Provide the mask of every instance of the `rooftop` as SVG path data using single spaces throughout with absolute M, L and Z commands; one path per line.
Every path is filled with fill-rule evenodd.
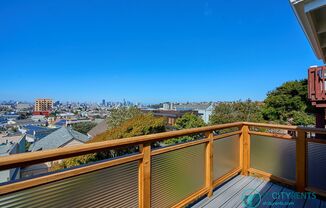
M 17 143 L 21 138 L 22 140 L 23 135 L 19 134 L 19 135 L 8 136 L 3 134 L 0 134 L 0 144 L 11 142 Z
M 87 142 L 89 139 L 89 137 L 74 130 L 73 130 L 69 127 L 61 127 L 50 134 L 41 139 L 37 141 L 30 147 L 30 151 L 35 151 L 42 150 L 53 149 L 61 147 L 69 142 L 73 140 L 77 140 L 83 143 Z
M 187 109 L 192 109 L 205 110 L 211 106 L 212 106 L 212 103 L 204 103 L 202 104 L 189 104 L 175 105 L 176 110 L 177 109 L 182 109 L 180 108 Z
M 15 143 L 9 143 L 5 144 L 1 144 L 0 147 L 0 156 L 4 156 L 9 155 L 9 153 L 12 148 L 14 144 Z
M 101 122 L 97 123 L 97 125 L 90 130 L 87 134 L 91 136 L 91 137 L 95 137 L 95 136 L 105 132 L 108 128 L 108 125 L 106 120 L 104 118 Z
M 56 130 L 58 129 L 56 128 L 49 128 L 40 126 L 32 125 L 27 125 L 22 128 L 26 129 L 26 131 L 25 133 L 29 135 L 34 136 L 37 140 L 41 139 L 50 134 Z
M 326 64 L 326 2 L 323 0 L 290 0 L 293 9 L 304 32 L 311 46 L 312 47 L 317 58 L 323 60 Z

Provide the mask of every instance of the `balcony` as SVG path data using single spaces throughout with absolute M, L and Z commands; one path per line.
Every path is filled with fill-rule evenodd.
M 243 200 L 253 196 L 251 201 L 259 200 L 261 207 L 263 202 L 271 203 L 285 201 L 294 203 L 294 207 L 314 207 L 325 206 L 325 202 L 319 198 L 326 196 L 326 141 L 314 138 L 315 134 L 326 134 L 326 129 L 307 128 L 301 127 L 242 122 L 234 123 L 148 135 L 117 140 L 87 144 L 80 146 L 62 148 L 51 150 L 0 157 L 0 170 L 5 170 L 48 162 L 106 150 L 135 146 L 139 149 L 137 153 L 63 170 L 2 184 L 0 188 L 0 207 L 183 207 L 187 206 L 200 207 L 238 207 L 243 206 Z M 195 141 L 163 147 L 158 147 L 154 144 L 160 141 L 194 134 L 203 136 Z M 284 192 L 299 194 L 294 191 L 303 192 L 316 192 L 318 199 L 303 198 L 299 199 L 274 197 L 272 193 L 280 193 Z
M 311 101 L 313 106 L 320 108 L 326 108 L 326 66 L 322 66 L 320 67 L 313 67 L 309 68 L 308 75 L 308 97 L 310 101 Z

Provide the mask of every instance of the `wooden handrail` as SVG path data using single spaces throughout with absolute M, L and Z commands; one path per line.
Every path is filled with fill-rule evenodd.
M 257 127 L 268 128 L 277 129 L 292 130 L 294 131 L 301 130 L 305 132 L 311 132 L 315 133 L 326 134 L 326 129 L 322 128 L 306 127 L 298 126 L 288 125 L 272 124 L 262 123 L 246 122 L 242 122 L 243 125 L 247 125 L 250 127 Z
M 121 148 L 139 144 L 140 153 L 138 154 L 97 164 L 90 165 L 45 176 L 35 178 L 15 183 L 8 184 L 0 187 L 0 195 L 50 182 L 77 175 L 83 174 L 105 168 L 131 161 L 138 161 L 139 185 L 139 207 L 150 207 L 151 203 L 151 156 L 192 146 L 205 143 L 205 185 L 195 193 L 180 202 L 174 206 L 185 205 L 204 194 L 211 196 L 214 188 L 221 183 L 240 172 L 245 175 L 249 173 L 254 173 L 285 183 L 292 185 L 296 185 L 298 191 L 303 191 L 307 189 L 306 184 L 306 176 L 307 142 L 314 142 L 326 144 L 323 140 L 313 139 L 307 139 L 305 135 L 307 132 L 322 133 L 326 134 L 326 129 L 269 124 L 246 122 L 238 122 L 234 123 L 224 124 L 167 132 L 108 141 L 93 143 L 78 146 L 59 148 L 57 149 L 28 153 L 17 154 L 8 156 L 0 157 L 0 170 L 4 170 L 17 167 L 23 167 L 29 165 L 72 157 L 115 148 Z M 282 139 L 293 140 L 296 144 L 296 181 L 291 181 L 277 177 L 259 170 L 253 169 L 250 165 L 250 134 L 274 137 Z M 239 133 L 240 153 L 240 163 L 239 167 L 226 174 L 214 181 L 213 178 L 213 147 L 214 140 L 225 138 Z M 190 135 L 199 133 L 204 133 L 206 138 L 159 149 L 151 150 L 151 144 L 162 140 Z M 297 138 L 291 138 L 291 136 L 274 133 L 257 132 L 248 130 L 251 127 L 255 127 L 290 130 L 298 132 Z M 240 129 L 232 132 L 214 136 L 213 131 L 236 127 Z
M 326 144 L 326 140 L 324 139 L 319 139 L 311 138 L 307 138 L 306 141 L 309 142 L 313 143 Z
M 248 125 L 250 127 L 261 127 L 277 129 L 294 130 L 296 130 L 300 127 L 296 126 L 284 125 L 275 124 L 259 123 L 247 122 L 243 122 L 243 125 Z
M 197 128 L 174 131 L 140 136 L 107 141 L 87 144 L 82 145 L 78 146 L 58 148 L 58 149 L 40 151 L 28 153 L 24 153 L 6 156 L 0 157 L 0 170 L 4 170 L 17 167 L 23 167 L 29 165 L 72 157 L 87 154 L 110 149 L 123 147 L 140 144 L 148 142 L 154 142 L 172 138 L 184 136 L 192 134 L 201 133 L 234 127 L 239 127 L 243 124 L 240 121 L 235 123 L 223 124 Z
M 275 133 L 259 132 L 253 131 L 249 131 L 250 136 L 251 135 L 255 135 L 264 136 L 271 137 L 275 138 L 288 140 L 293 141 L 297 140 L 296 139 L 296 138 L 289 135 L 284 135 Z
M 288 185 L 289 186 L 294 187 L 296 185 L 296 181 L 295 181 L 288 179 L 276 176 L 273 175 L 273 174 L 265 172 L 265 171 L 258 170 L 254 168 L 249 168 L 248 171 L 252 174 L 263 178 L 269 180 L 277 182 Z
M 234 127 L 240 127 L 243 125 L 247 125 L 250 127 L 256 127 L 275 128 L 291 130 L 301 130 L 307 132 L 322 133 L 326 133 L 326 129 L 292 126 L 269 124 L 246 122 L 236 122 L 234 123 L 216 125 L 197 128 L 174 131 L 154 134 L 121 139 L 87 144 L 81 145 L 80 146 L 66 147 L 51 150 L 37 151 L 39 152 L 23 153 L 0 157 L 0 170 L 10 169 L 16 167 L 23 167 L 27 165 L 37 164 L 39 163 L 67 158 L 96 152 L 109 149 L 125 147 L 128 146 L 141 144 L 147 142 L 153 142 L 167 139 L 172 138 L 184 136 L 192 134 L 201 133 Z
M 120 165 L 129 162 L 139 160 L 143 158 L 143 154 L 142 153 L 140 154 L 133 155 L 126 157 L 119 158 L 112 160 L 110 160 L 99 162 L 85 166 L 82 166 L 77 168 L 73 168 L 63 171 L 57 172 L 54 174 L 52 174 L 36 177 L 31 178 L 27 180 L 24 180 L 13 183 L 11 183 L 0 186 L 0 195 L 6 194 L 24 189 L 33 187 L 60 180 L 68 178 L 77 176 L 83 174 L 111 167 L 116 165 Z

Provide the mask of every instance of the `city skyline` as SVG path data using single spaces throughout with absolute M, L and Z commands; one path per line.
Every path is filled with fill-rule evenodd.
M 186 101 L 182 102 L 165 100 L 166 101 L 158 102 L 148 103 L 137 101 L 133 101 L 125 99 L 121 100 L 108 100 L 104 99 L 96 101 L 97 100 L 90 101 L 86 101 L 64 100 L 66 101 L 54 99 L 49 97 L 45 99 L 49 99 L 53 100 L 54 104 L 58 103 L 63 104 L 92 104 L 103 105 L 103 100 L 105 100 L 105 104 L 123 104 L 123 103 L 135 105 L 139 104 L 146 105 L 158 104 L 173 103 L 175 104 L 180 103 L 213 103 L 226 102 L 230 102 L 228 101 L 211 100 L 195 101 Z M 36 98 L 30 101 L 26 100 L 21 100 L 17 99 L 17 100 L 12 99 L 6 100 L 0 100 L 0 104 L 9 104 L 24 103 L 34 105 L 37 99 L 43 99 L 41 98 Z M 247 101 L 245 100 L 235 100 L 238 101 Z M 250 101 L 254 101 L 256 100 L 252 100 Z
M 115 2 L 98 1 L 95 5 L 85 1 L 55 2 L 26 2 L 10 1 L 1 3 L 0 24 L 2 31 L 0 35 L 0 69 L 2 79 L 0 85 L 0 100 L 22 100 L 31 101 L 38 97 L 49 97 L 64 101 L 72 100 L 82 102 L 108 100 L 119 101 L 125 98 L 134 102 L 153 103 L 168 101 L 182 102 L 215 101 L 228 101 L 249 99 L 263 101 L 267 92 L 287 81 L 307 78 L 307 70 L 311 63 L 320 64 L 316 59 L 287 1 L 279 1 L 267 6 L 259 2 L 232 2 L 196 1 L 159 1 L 136 4 L 131 1 Z

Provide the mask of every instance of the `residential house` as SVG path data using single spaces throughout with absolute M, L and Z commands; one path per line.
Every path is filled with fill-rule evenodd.
M 76 131 L 69 127 L 61 127 L 50 134 L 41 139 L 37 141 L 31 146 L 29 150 L 31 151 L 35 151 L 53 149 L 67 146 L 71 146 L 80 145 L 86 143 L 89 139 L 89 137 L 83 134 Z
M 40 126 L 32 125 L 27 125 L 18 130 L 24 134 L 26 134 L 26 141 L 32 143 L 37 141 L 41 139 L 50 134 L 56 130 L 58 129 L 56 128 L 49 128 Z
M 25 144 L 26 140 L 24 135 L 16 136 L 14 136 L 0 135 L 0 157 L 3 156 L 8 156 L 8 155 L 20 153 L 25 152 Z M 14 168 L 7 170 L 0 171 L 0 183 L 6 182 L 19 179 L 20 177 L 20 168 L 16 167 L 18 168 Z
M 30 152 L 39 151 L 53 149 L 70 146 L 74 146 L 81 145 L 89 141 L 90 137 L 87 136 L 74 130 L 69 127 L 61 127 L 50 134 L 32 144 L 29 149 Z M 59 161 L 52 161 L 54 162 L 50 162 L 34 165 L 29 166 L 23 169 L 22 170 L 22 177 L 24 178 L 45 173 L 47 173 L 49 169 L 52 165 L 54 163 L 61 162 Z
M 208 123 L 209 121 L 209 119 L 214 109 L 214 107 L 213 103 L 202 103 L 198 104 L 186 104 L 176 105 L 175 108 L 178 111 L 185 111 L 187 110 L 198 111 L 198 114 L 201 115 L 201 116 L 205 123 Z
M 189 113 L 194 114 L 198 116 L 199 115 L 197 111 L 189 110 L 178 111 L 174 110 L 153 110 L 143 109 L 142 112 L 148 112 L 152 113 L 155 117 L 165 117 L 167 119 L 167 123 L 170 125 L 174 125 L 175 124 L 177 119 L 181 117 L 186 113 Z
M 87 131 L 88 136 L 92 137 L 92 138 L 100 134 L 105 132 L 108 128 L 107 122 L 106 119 L 104 119 L 100 122 L 88 132 Z

